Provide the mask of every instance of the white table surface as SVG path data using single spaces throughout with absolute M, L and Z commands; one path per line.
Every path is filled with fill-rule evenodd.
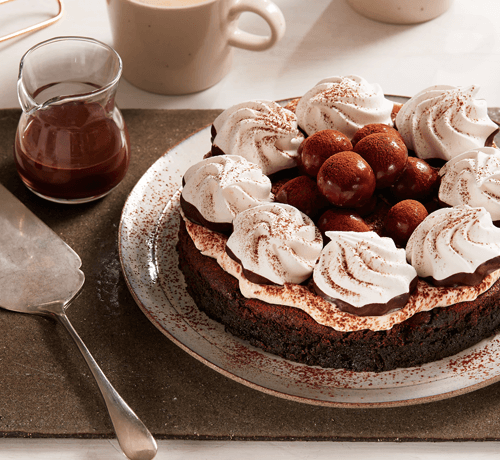
M 159 96 L 139 90 L 122 79 L 116 100 L 121 108 L 198 109 L 226 108 L 238 102 L 251 99 L 280 99 L 301 95 L 321 79 L 333 75 L 359 74 L 369 81 L 379 83 L 387 94 L 411 95 L 433 84 L 478 85 L 482 88 L 478 96 L 487 100 L 490 106 L 500 106 L 500 3 L 496 0 L 456 0 L 449 11 L 442 16 L 427 23 L 411 26 L 386 25 L 366 19 L 353 12 L 343 0 L 274 0 L 283 11 L 287 24 L 287 31 L 283 40 L 271 50 L 260 53 L 236 50 L 232 72 L 221 82 L 204 92 L 185 96 Z M 157 459 L 196 459 L 251 459 L 255 458 L 294 459 L 364 459 L 409 458 L 417 460 L 466 459 L 500 459 L 500 442 L 464 443 L 373 443 L 160 441 Z M 17 108 L 16 82 L 20 58 L 32 45 L 56 36 L 69 35 L 89 36 L 112 45 L 105 0 L 65 0 L 65 14 L 60 21 L 46 29 L 0 44 L 0 108 Z M 60 460 L 124 459 L 115 440 L 42 439 L 0 439 L 0 460 Z M 56 0 L 17 0 L 0 6 L 0 36 L 46 18 L 57 10 Z M 245 29 L 258 33 L 265 33 L 267 25 L 249 13 L 240 18 Z

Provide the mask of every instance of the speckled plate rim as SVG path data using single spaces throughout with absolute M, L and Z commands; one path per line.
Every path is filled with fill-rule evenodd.
M 210 127 L 208 126 L 185 139 L 168 151 L 150 167 L 138 182 L 127 199 L 122 212 L 119 229 L 119 255 L 125 279 L 131 293 L 143 313 L 162 333 L 188 353 L 211 368 L 232 379 L 262 392 L 290 400 L 316 405 L 347 408 L 368 408 L 400 406 L 424 403 L 453 397 L 482 388 L 500 380 L 500 335 L 490 338 L 455 356 L 414 368 L 402 369 L 381 373 L 358 373 L 342 370 L 320 368 L 292 362 L 264 352 L 225 332 L 223 327 L 201 313 L 185 290 L 182 274 L 178 268 L 176 245 L 178 218 L 178 192 L 183 174 L 188 167 L 199 161 L 210 148 Z

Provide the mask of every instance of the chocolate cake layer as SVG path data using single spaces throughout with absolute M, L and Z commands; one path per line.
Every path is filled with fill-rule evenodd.
M 182 262 L 179 266 L 185 277 L 188 291 L 200 310 L 204 312 L 211 318 L 223 324 L 228 332 L 266 351 L 288 359 L 306 364 L 332 368 L 342 368 L 355 371 L 369 371 L 380 372 L 405 367 L 410 367 L 437 360 L 457 353 L 494 334 L 500 326 L 500 309 L 497 305 L 500 287 L 500 281 L 474 301 L 419 313 L 388 331 L 373 331 L 341 332 L 319 324 L 303 311 L 292 307 L 268 304 L 262 301 L 243 297 L 238 287 L 238 281 L 220 268 L 215 260 L 202 255 L 194 245 L 181 219 L 177 249 Z

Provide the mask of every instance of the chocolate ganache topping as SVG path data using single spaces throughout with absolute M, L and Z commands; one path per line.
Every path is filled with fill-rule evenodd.
M 186 171 L 183 180 L 184 184 L 180 201 L 184 214 L 191 220 L 215 231 L 228 232 L 232 230 L 232 223 L 235 216 L 241 211 L 274 199 L 271 193 L 271 180 L 263 174 L 259 167 L 239 156 L 226 155 L 208 158 L 194 165 Z
M 247 279 L 258 284 L 273 284 L 282 285 L 286 283 L 300 284 L 310 277 L 323 246 L 321 233 L 310 218 L 292 206 L 279 203 L 269 203 L 260 205 L 239 213 L 233 222 L 234 230 L 226 244 L 226 253 L 240 264 Z
M 473 207 L 484 207 L 491 215 L 494 222 L 500 221 L 500 150 L 492 147 L 482 147 L 465 152 L 453 158 L 442 167 L 439 173 L 442 177 L 439 189 L 439 199 L 448 206 L 455 206 L 464 204 Z
M 334 76 L 321 81 L 300 98 L 296 108 L 297 119 L 300 127 L 309 135 L 325 129 L 332 129 L 343 132 L 350 140 L 358 130 L 368 124 L 380 123 L 392 126 L 391 114 L 394 104 L 385 97 L 381 87 L 377 84 L 371 84 L 361 77 L 354 75 L 349 76 Z
M 404 249 L 398 249 L 392 239 L 380 236 L 374 232 L 325 232 L 331 241 L 326 245 L 314 270 L 313 279 L 316 292 L 325 299 L 335 304 L 341 310 L 361 316 L 379 316 L 395 309 L 402 308 L 408 300 L 411 292 L 416 286 L 417 274 L 414 268 L 406 262 Z
M 212 134 L 214 135 L 212 150 L 212 154 L 217 155 L 223 154 L 240 155 L 249 161 L 258 165 L 267 176 L 278 171 L 295 167 L 298 155 L 297 150 L 304 138 L 303 134 L 298 130 L 296 115 L 275 102 L 262 100 L 245 102 L 234 106 L 224 111 L 214 120 Z
M 483 208 L 472 208 L 466 205 L 462 205 L 457 207 L 440 209 L 430 214 L 425 219 L 416 229 L 411 236 L 406 247 L 407 260 L 414 266 L 419 276 L 437 286 L 448 286 L 463 285 L 474 286 L 482 282 L 485 276 L 500 268 L 500 229 L 494 226 L 490 214 Z

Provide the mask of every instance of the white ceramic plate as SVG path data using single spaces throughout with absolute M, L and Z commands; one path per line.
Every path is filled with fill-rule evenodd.
M 154 325 L 175 343 L 197 359 L 228 377 L 260 391 L 291 400 L 318 405 L 342 407 L 383 407 L 414 404 L 447 398 L 472 391 L 500 380 L 500 334 L 452 357 L 417 367 L 380 373 L 357 373 L 343 370 L 327 369 L 299 364 L 264 352 L 225 332 L 223 327 L 199 311 L 185 289 L 183 276 L 179 269 L 176 248 L 178 223 L 179 190 L 183 173 L 202 158 L 210 149 L 210 127 L 206 127 L 178 144 L 152 165 L 139 181 L 126 201 L 121 218 L 119 233 L 120 257 L 127 284 L 139 307 Z

